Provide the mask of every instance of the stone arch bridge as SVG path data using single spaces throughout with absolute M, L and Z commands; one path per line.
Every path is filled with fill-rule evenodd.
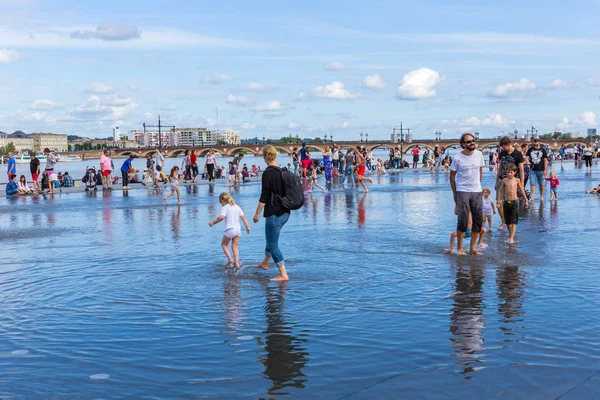
M 216 153 L 222 156 L 233 156 L 241 152 L 248 154 L 261 155 L 265 144 L 252 144 L 250 145 L 226 145 L 186 147 L 171 147 L 163 148 L 162 152 L 165 157 L 177 157 L 183 155 L 186 150 L 194 150 L 199 157 L 205 157 L 211 149 Z M 459 139 L 451 139 L 438 141 L 432 140 L 414 140 L 410 143 L 399 144 L 388 141 L 353 142 L 336 142 L 338 147 L 347 148 L 365 147 L 369 151 L 376 149 L 388 149 L 391 147 L 401 147 L 404 153 L 408 152 L 417 145 L 420 149 L 428 149 L 433 150 L 436 145 L 440 147 L 460 147 Z M 155 154 L 155 147 L 150 148 L 141 148 L 115 149 L 111 150 L 113 156 L 118 156 L 125 157 L 133 154 L 139 157 L 144 157 Z M 565 145 L 569 147 L 575 146 L 579 143 L 585 143 L 584 140 L 569 139 L 567 140 L 546 140 L 542 139 L 541 143 L 552 149 L 558 149 L 558 147 Z M 271 144 L 281 153 L 291 154 L 294 148 L 301 148 L 300 144 Z M 478 149 L 484 151 L 490 148 L 495 148 L 498 144 L 498 140 L 483 139 L 478 141 Z M 306 143 L 306 146 L 313 151 L 322 152 L 327 148 L 331 147 L 332 143 Z M 517 140 L 518 143 L 530 143 L 523 140 Z

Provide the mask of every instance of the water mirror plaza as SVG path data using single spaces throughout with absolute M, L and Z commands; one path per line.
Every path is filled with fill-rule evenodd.
M 264 255 L 264 218 L 240 242 L 242 269 L 237 275 L 226 269 L 220 242 L 224 225 L 207 226 L 219 213 L 218 194 L 229 191 L 251 220 L 260 194 L 260 183 L 254 182 L 229 188 L 223 183 L 182 187 L 182 205 L 162 205 L 162 194 L 143 189 L 0 198 L 0 245 L 3 253 L 0 271 L 0 399 L 37 398 L 291 398 L 356 399 L 401 398 L 461 399 L 468 398 L 569 399 L 594 398 L 600 383 L 599 301 L 597 286 L 600 275 L 596 255 L 599 196 L 583 193 L 598 184 L 597 173 L 586 174 L 571 163 L 553 165 L 561 182 L 559 204 L 537 201 L 527 209 L 521 208 L 516 246 L 506 243 L 507 231 L 489 233 L 484 257 L 459 256 L 442 252 L 457 224 L 447 172 L 411 171 L 376 177 L 367 194 L 335 183 L 325 192 L 307 193 L 304 208 L 293 211 L 280 239 L 290 278 L 286 284 L 268 281 L 277 272 L 252 268 Z M 483 187 L 493 187 L 494 174 L 484 168 Z

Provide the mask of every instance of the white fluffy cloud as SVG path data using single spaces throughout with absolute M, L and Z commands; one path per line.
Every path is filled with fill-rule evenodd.
M 432 88 L 442 81 L 438 72 L 428 68 L 423 67 L 416 70 L 411 71 L 405 74 L 397 89 L 398 98 L 410 100 L 417 100 L 430 98 L 436 96 L 436 91 Z
M 299 130 L 303 128 L 303 125 L 299 123 L 295 122 L 290 122 L 287 124 L 287 128 L 293 130 Z
M 362 96 L 359 94 L 352 93 L 345 89 L 343 83 L 339 81 L 333 81 L 328 85 L 324 86 L 320 86 L 314 89 L 314 94 L 316 97 L 328 99 L 339 100 L 354 100 Z
M 21 57 L 19 53 L 13 50 L 5 49 L 0 49 L 0 64 L 6 64 L 18 61 Z
M 363 83 L 363 87 L 370 89 L 377 90 L 381 90 L 385 88 L 385 84 L 382 79 L 378 74 L 373 74 L 375 75 L 370 75 L 364 78 Z
M 337 71 L 347 69 L 347 67 L 337 61 L 334 61 L 330 63 L 325 65 L 325 69 L 333 71 Z
M 461 126 L 466 127 L 480 126 L 481 125 L 481 121 L 479 118 L 475 117 L 470 117 L 461 121 Z M 445 119 L 443 122 L 446 121 Z
M 211 76 L 207 76 L 203 78 L 203 82 L 205 83 L 212 84 L 216 85 L 231 81 L 231 77 L 227 76 L 228 75 L 218 74 L 220 75 Z
M 580 125 L 584 125 L 590 127 L 595 127 L 597 124 L 596 118 L 596 114 L 592 111 L 588 111 L 581 114 L 579 118 L 578 118 L 576 122 Z
M 131 25 L 112 23 L 114 22 L 105 21 L 98 26 L 95 30 L 80 30 L 74 31 L 69 35 L 73 39 L 98 39 L 106 41 L 120 41 L 140 38 L 140 30 L 136 27 Z
M 276 117 L 281 116 L 285 114 L 287 110 L 285 106 L 278 101 L 274 100 L 268 103 L 257 105 L 256 111 L 262 112 L 264 116 L 269 117 Z
M 481 119 L 477 117 L 472 117 L 462 120 L 460 124 L 461 127 L 478 127 L 482 126 L 491 127 L 505 127 L 515 122 L 511 121 L 505 118 L 500 114 L 490 113 L 485 118 Z
M 570 122 L 569 118 L 565 117 L 561 120 L 561 122 L 557 124 L 557 128 L 559 131 L 568 129 L 570 126 Z
M 303 101 L 307 100 L 307 96 L 304 92 L 300 92 L 293 101 Z
M 132 102 L 131 99 L 112 99 L 101 100 L 98 96 L 90 96 L 86 102 L 76 107 L 69 110 L 67 119 L 71 121 L 82 121 L 118 121 L 129 114 L 138 107 L 138 104 Z
M 271 88 L 260 83 L 256 82 L 251 82 L 248 86 L 248 90 L 253 91 L 260 92 L 264 92 L 270 90 Z
M 555 89 L 568 88 L 572 85 L 568 82 L 563 80 L 557 79 L 545 86 L 546 88 L 551 89 Z
M 41 100 L 36 100 L 29 105 L 29 109 L 34 110 L 52 110 L 57 109 L 62 107 L 58 105 L 58 104 L 51 100 L 45 99 L 39 99 Z
M 113 91 L 113 88 L 105 84 L 101 83 L 93 83 L 89 88 L 84 91 L 87 93 L 94 93 L 96 94 L 109 93 Z
M 508 97 L 515 93 L 521 93 L 528 92 L 532 91 L 536 89 L 536 85 L 531 81 L 525 78 L 521 78 L 519 81 L 506 83 L 501 85 L 496 86 L 490 93 L 491 97 L 496 97 L 503 98 Z
M 242 105 L 247 104 L 249 103 L 249 99 L 247 97 L 243 96 L 235 96 L 231 94 L 229 94 L 226 101 L 227 103 L 234 104 Z

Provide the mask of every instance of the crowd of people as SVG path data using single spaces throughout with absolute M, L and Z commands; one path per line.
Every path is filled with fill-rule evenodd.
M 451 157 L 449 151 L 443 147 L 425 151 L 421 160 L 419 148 L 415 146 L 411 151 L 413 158 L 412 168 L 417 168 L 420 160 L 423 167 L 448 170 L 455 205 L 454 212 L 457 217 L 456 231 L 451 233 L 449 251 L 465 256 L 464 239 L 470 237 L 469 254 L 480 255 L 485 246 L 486 232 L 493 230 L 492 215 L 498 213 L 501 219 L 499 230 L 508 229 L 508 243 L 515 243 L 521 204 L 526 208 L 535 201 L 536 189 L 539 190 L 539 201 L 544 202 L 545 185 L 550 184 L 550 201 L 558 203 L 560 182 L 555 172 L 548 172 L 551 161 L 567 159 L 566 151 L 553 153 L 543 146 L 537 138 L 530 144 L 516 144 L 508 136 L 501 139 L 498 147 L 489 151 L 487 167 L 495 171 L 495 202 L 492 190 L 481 185 L 485 163 L 483 153 L 476 149 L 476 137 L 467 133 L 460 137 L 461 150 Z M 365 173 L 384 174 L 389 168 L 406 168 L 410 166 L 398 152 L 398 148 L 391 148 L 388 160 L 374 160 L 372 153 L 363 147 L 346 149 L 333 145 L 322 153 L 322 159 L 313 159 L 306 144 L 292 150 L 292 163 L 282 168 L 277 163 L 277 150 L 269 144 L 263 148 L 263 157 L 267 167 L 262 173 L 261 193 L 253 221 L 258 222 L 262 213 L 265 220 L 265 257 L 256 267 L 268 271 L 270 260 L 274 261 L 279 271 L 276 281 L 285 281 L 289 279 L 279 244 L 279 236 L 293 209 L 286 198 L 295 189 L 305 190 L 301 180 L 306 180 L 309 193 L 314 187 L 327 191 L 318 183 L 319 175 L 324 175 L 327 184 L 331 184 L 335 177 L 343 188 L 347 184 L 368 190 L 365 182 L 373 182 Z M 173 166 L 167 176 L 163 169 L 166 161 L 159 147 L 154 154 L 146 156 L 145 174 L 140 178 L 133 164 L 136 156 L 132 155 L 122 162 L 120 169 L 124 190 L 130 189 L 130 183 L 138 182 L 144 185 L 153 185 L 158 190 L 167 183 L 172 192 L 163 198 L 165 205 L 169 198 L 176 195 L 178 204 L 182 204 L 179 186 L 181 182 L 196 182 L 198 175 L 212 183 L 227 176 L 230 184 L 242 182 L 252 174 L 258 176 L 261 169 L 253 164 L 251 173 L 243 162 L 244 154 L 237 154 L 226 168 L 218 166 L 213 150 L 208 151 L 201 175 L 197 157 L 194 151 L 186 151 L 181 166 Z M 55 188 L 74 185 L 71 175 L 55 173 L 56 157 L 45 148 L 46 164 L 43 171 L 35 154 L 31 154 L 30 169 L 33 186 L 29 185 L 24 174 L 17 179 L 16 162 L 9 154 L 7 195 L 28 195 L 46 189 L 52 194 Z M 228 265 L 240 268 L 238 247 L 241 235 L 240 219 L 245 225 L 246 232 L 250 234 L 250 227 L 242 210 L 228 193 L 222 193 L 219 198 L 222 208 L 221 214 L 210 226 L 225 220 L 225 230 L 221 245 L 226 256 Z M 94 169 L 85 182 L 93 182 L 108 191 L 119 177 L 111 175 L 115 168 L 108 150 L 99 159 L 99 171 Z M 576 163 L 585 163 L 587 172 L 591 172 L 593 158 L 599 156 L 598 149 L 588 146 L 575 146 L 572 157 Z M 600 193 L 600 186 L 586 193 Z M 528 179 L 530 191 L 525 191 Z M 454 240 L 458 245 L 454 251 Z
M 483 155 L 476 147 L 476 140 L 473 135 L 466 133 L 461 136 L 460 143 L 463 150 L 455 155 L 450 166 L 450 182 L 454 198 L 455 207 L 454 212 L 458 216 L 457 230 L 451 234 L 449 252 L 454 252 L 453 239 L 457 239 L 457 254 L 466 255 L 462 240 L 466 237 L 471 237 L 469 253 L 473 255 L 482 255 L 478 249 L 484 249 L 483 237 L 486 235 L 485 222 L 489 223 L 487 229 L 492 230 L 492 215 L 498 210 L 501 220 L 500 230 L 507 228 L 509 233 L 508 243 L 514 244 L 519 217 L 519 210 L 521 203 L 526 208 L 535 201 L 535 190 L 539 187 L 539 201 L 544 202 L 544 188 L 546 181 L 550 183 L 550 201 L 558 202 L 558 190 L 560 183 L 554 170 L 548 176 L 548 168 L 550 156 L 538 139 L 534 139 L 530 146 L 516 144 L 508 137 L 504 137 L 500 140 L 498 153 L 490 155 L 490 168 L 494 168 L 496 172 L 495 186 L 496 196 L 496 204 L 490 199 L 491 189 L 481 187 L 482 174 L 485 163 Z M 529 178 L 531 193 L 525 190 L 527 178 Z

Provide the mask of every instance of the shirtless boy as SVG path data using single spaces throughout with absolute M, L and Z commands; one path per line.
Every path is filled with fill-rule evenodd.
M 515 177 L 518 170 L 515 164 L 511 164 L 506 167 L 507 173 L 507 177 L 501 181 L 500 187 L 498 191 L 497 200 L 497 204 L 498 208 L 503 207 L 504 215 L 504 219 L 509 231 L 509 243 L 516 243 L 514 239 L 518 222 L 519 201 L 518 196 L 518 191 L 520 191 L 524 199 L 525 208 L 528 208 L 528 201 L 521 180 Z M 504 196 L 504 202 L 499 201 Z

